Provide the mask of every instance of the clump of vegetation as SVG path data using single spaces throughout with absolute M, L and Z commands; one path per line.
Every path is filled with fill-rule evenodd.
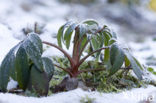
M 118 72 L 111 76 L 109 76 L 109 71 L 107 70 L 106 69 L 101 71 L 100 67 L 101 68 L 103 68 L 103 64 L 97 61 L 91 60 L 87 61 L 86 61 L 81 65 L 80 70 L 85 70 L 87 68 L 99 68 L 99 70 L 95 71 L 85 72 L 79 75 L 78 77 L 79 81 L 82 81 L 88 88 L 89 89 L 94 90 L 92 91 L 96 90 L 100 92 L 119 92 L 126 89 L 137 88 L 141 86 L 142 82 L 140 81 L 135 77 L 131 75 L 131 71 L 132 72 L 130 68 L 121 68 Z M 52 87 L 56 84 L 59 84 L 62 80 L 62 78 L 66 76 L 66 74 L 65 72 L 58 69 L 55 70 L 55 71 L 51 85 Z M 53 61 L 55 64 L 55 62 L 62 66 L 63 67 L 67 68 L 70 64 L 67 58 L 61 57 L 53 57 Z M 52 90 L 53 91 L 54 87 Z
M 107 77 L 108 73 L 109 72 L 103 71 L 99 72 L 92 73 L 94 72 L 87 74 L 89 73 L 86 73 L 82 75 L 85 81 L 86 85 L 92 89 L 93 90 L 97 90 L 101 92 L 120 92 L 120 91 L 128 89 L 128 90 L 134 88 L 140 87 L 141 85 L 141 83 L 136 79 L 138 78 L 133 77 L 129 72 L 125 77 L 122 73 L 124 72 L 122 71 L 120 71 L 114 75 L 110 77 Z
M 51 59 L 50 59 L 46 57 L 41 57 L 42 53 L 43 53 L 42 42 L 38 36 L 36 35 L 38 34 L 31 33 L 33 34 L 29 34 L 29 36 L 24 40 L 19 43 L 14 47 L 10 50 L 10 51 L 6 56 L 3 61 L 0 68 L 0 90 L 4 92 L 7 92 L 7 86 L 10 77 L 16 81 L 18 82 L 19 88 L 24 90 L 29 89 L 30 91 L 34 90 L 35 91 L 40 95 L 47 95 L 49 88 L 49 82 L 51 79 L 53 75 L 54 69 L 53 63 L 52 63 Z
M 102 83 L 107 83 L 109 79 L 107 79 L 121 70 L 126 74 L 127 74 L 129 70 L 133 70 L 133 71 L 140 80 L 142 80 L 142 72 L 143 68 L 139 62 L 129 53 L 128 49 L 122 47 L 118 45 L 117 40 L 116 34 L 113 32 L 105 25 L 101 27 L 96 21 L 92 20 L 87 20 L 80 23 L 72 22 L 68 22 L 59 28 L 57 36 L 58 45 L 49 42 L 41 41 L 38 35 L 34 34 L 29 34 L 27 38 L 19 43 L 12 49 L 10 51 L 4 59 L 0 68 L 0 91 L 7 92 L 6 88 L 10 77 L 17 81 L 20 89 L 34 91 L 41 95 L 47 95 L 49 88 L 49 83 L 53 75 L 54 70 L 54 66 L 62 70 L 68 74 L 68 76 L 63 78 L 60 84 L 56 85 L 54 88 L 54 92 L 57 92 L 66 90 L 70 90 L 74 89 L 78 87 L 79 80 L 79 76 L 83 73 L 94 73 L 91 77 L 96 76 L 96 71 L 102 71 L 103 78 L 100 77 L 96 80 L 101 80 Z M 55 48 L 62 52 L 69 63 L 62 62 L 62 64 L 66 64 L 66 66 L 62 66 L 57 63 L 52 62 L 50 58 L 42 57 L 43 50 L 42 45 L 45 44 Z M 87 60 L 89 57 L 93 57 L 93 61 L 90 63 L 94 65 L 89 65 L 90 62 Z M 72 54 L 70 54 L 64 49 L 69 49 L 71 47 L 72 49 Z M 62 45 L 66 46 L 63 49 Z M 84 64 L 88 64 L 85 67 Z M 88 78 L 90 77 L 85 76 Z M 97 64 L 94 63 L 99 63 Z

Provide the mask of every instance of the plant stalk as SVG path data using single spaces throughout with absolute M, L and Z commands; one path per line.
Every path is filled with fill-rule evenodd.
M 42 43 L 49 45 L 57 49 L 63 53 L 68 59 L 70 62 L 71 66 L 75 65 L 74 64 L 74 62 L 70 55 L 64 50 L 58 46 L 52 43 L 51 43 L 44 41 Z

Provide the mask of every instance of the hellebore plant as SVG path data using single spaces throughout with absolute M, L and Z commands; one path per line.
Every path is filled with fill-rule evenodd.
M 47 95 L 49 88 L 49 82 L 51 79 L 53 75 L 54 69 L 53 63 L 52 63 L 51 59 L 50 59 L 46 57 L 41 57 L 42 53 L 43 53 L 42 42 L 36 33 L 30 33 L 28 37 L 19 43 L 14 47 L 11 49 L 2 62 L 0 69 L 0 90 L 4 92 L 7 92 L 7 85 L 9 81 L 10 77 L 14 80 L 18 82 L 19 88 L 25 91 L 27 89 L 36 91 L 39 95 Z M 8 92 L 12 92 L 14 91 L 10 91 Z
M 51 46 L 56 48 L 62 52 L 68 59 L 70 63 L 70 67 L 68 68 L 63 68 L 55 64 L 54 65 L 59 68 L 65 71 L 69 74 L 71 78 L 73 77 L 77 77 L 80 73 L 89 71 L 91 70 L 84 70 L 86 71 L 79 70 L 80 65 L 89 57 L 97 53 L 100 53 L 102 49 L 103 50 L 109 48 L 109 46 L 103 47 L 104 41 L 104 37 L 106 30 L 107 27 L 105 26 L 101 28 L 100 28 L 98 23 L 97 22 L 92 20 L 88 20 L 88 21 L 83 22 L 79 24 L 71 22 L 68 22 L 59 29 L 57 37 L 58 43 L 59 46 L 56 45 L 48 42 L 43 41 L 43 43 Z M 97 46 L 98 47 L 92 46 L 95 47 L 94 50 L 85 56 L 83 56 L 83 52 L 84 54 L 86 47 L 87 49 L 88 44 L 96 44 Z M 68 50 L 72 42 L 73 44 L 72 55 L 68 54 L 62 47 L 62 44 L 66 44 L 65 45 Z M 96 38 L 98 40 L 96 40 L 92 38 Z M 73 42 L 72 40 L 73 37 Z M 96 68 L 95 71 L 97 70 Z
M 58 32 L 57 37 L 58 44 L 59 46 L 56 45 L 48 42 L 43 41 L 43 43 L 51 46 L 56 48 L 62 52 L 68 59 L 70 63 L 70 67 L 66 68 L 63 68 L 58 65 L 54 64 L 57 67 L 65 71 L 69 74 L 71 78 L 73 77 L 77 77 L 80 73 L 92 71 L 94 71 L 107 70 L 104 68 L 79 70 L 79 68 L 84 61 L 91 56 L 93 56 L 98 60 L 100 56 L 103 53 L 100 51 L 104 50 L 104 57 L 101 59 L 103 63 L 107 65 L 109 64 L 109 67 L 107 66 L 108 69 L 110 69 L 110 75 L 112 75 L 118 71 L 125 62 L 125 68 L 133 69 L 133 70 L 139 79 L 142 79 L 142 73 L 141 69 L 143 69 L 139 62 L 131 55 L 127 49 L 124 50 L 117 45 L 116 40 L 117 39 L 116 34 L 108 29 L 107 26 L 100 27 L 98 23 L 96 21 L 92 20 L 88 20 L 79 24 L 71 22 L 68 22 L 62 26 L 61 27 Z M 68 54 L 62 47 L 62 44 L 64 44 L 68 50 L 72 42 L 73 44 L 72 55 Z M 83 56 L 83 54 L 87 48 L 88 46 L 89 48 L 88 52 L 86 56 Z
M 49 88 L 49 83 L 53 75 L 54 71 L 54 66 L 61 69 L 69 74 L 70 78 L 65 78 L 59 87 L 56 87 L 56 90 L 62 88 L 63 91 L 65 89 L 70 90 L 76 88 L 78 81 L 76 83 L 73 83 L 73 78 L 77 78 L 79 74 L 85 72 L 105 70 L 110 70 L 110 76 L 115 73 L 124 66 L 125 70 L 133 69 L 134 72 L 139 79 L 142 79 L 142 73 L 141 69 L 143 69 L 139 62 L 131 55 L 127 49 L 120 48 L 117 44 L 116 37 L 115 33 L 111 31 L 105 26 L 101 27 L 96 21 L 92 20 L 88 20 L 81 23 L 68 22 L 59 28 L 57 36 L 58 45 L 48 42 L 41 40 L 37 34 L 33 33 L 29 33 L 27 38 L 22 41 L 10 50 L 10 51 L 6 56 L 2 62 L 0 69 L 0 91 L 6 92 L 7 85 L 9 81 L 10 77 L 18 82 L 19 88 L 24 90 L 28 89 L 32 91 L 34 90 L 40 95 L 47 95 Z M 42 43 L 53 47 L 57 49 L 63 53 L 65 57 L 69 60 L 70 64 L 69 68 L 64 68 L 58 65 L 53 63 L 50 59 L 46 57 L 42 57 L 43 50 Z M 104 64 L 103 68 L 88 69 L 80 70 L 80 66 L 92 55 L 95 59 L 97 61 L 101 60 L 102 64 Z M 63 47 L 64 44 L 67 49 L 72 48 L 72 54 L 67 53 Z M 70 88 L 71 85 L 76 85 L 72 88 Z M 66 88 L 69 86 L 69 89 Z M 104 50 L 104 52 L 100 51 Z M 83 54 L 86 53 L 86 55 Z
M 68 22 L 62 26 L 61 27 L 58 32 L 57 36 L 58 46 L 54 44 L 44 41 L 43 42 L 43 43 L 51 46 L 61 51 L 68 59 L 70 63 L 70 67 L 64 68 L 56 64 L 53 65 L 61 69 L 69 74 L 70 78 L 64 78 L 64 80 L 59 84 L 61 85 L 56 86 L 54 92 L 74 89 L 76 88 L 78 84 L 78 80 L 77 79 L 78 75 L 84 72 L 92 72 L 105 70 L 109 70 L 110 74 L 108 75 L 110 76 L 117 72 L 118 70 L 123 69 L 128 72 L 132 68 L 137 77 L 141 80 L 143 75 L 141 69 L 143 69 L 139 62 L 131 55 L 127 49 L 120 48 L 117 44 L 117 40 L 116 34 L 108 29 L 107 26 L 100 27 L 98 23 L 96 21 L 92 20 L 88 20 L 81 23 Z M 93 56 L 98 62 L 100 58 L 102 62 L 102 64 L 104 64 L 103 68 L 91 68 L 89 69 L 87 68 L 83 70 L 80 70 L 80 65 L 81 67 L 82 63 L 86 61 L 90 56 Z M 64 44 L 67 49 L 72 46 L 72 55 L 69 54 L 64 50 L 62 44 L 63 46 Z M 104 57 L 101 57 L 102 53 L 101 50 L 104 50 Z M 87 50 L 87 55 L 84 56 L 83 53 Z M 122 67 L 124 63 L 124 67 L 122 69 Z M 68 84 L 72 84 L 68 86 L 67 87 Z

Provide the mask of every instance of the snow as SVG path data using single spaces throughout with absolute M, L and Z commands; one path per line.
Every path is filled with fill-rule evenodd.
M 0 54 L 0 64 L 5 56 L 9 50 L 25 37 L 22 32 L 22 29 L 26 27 L 33 27 L 34 23 L 36 22 L 46 24 L 45 28 L 45 32 L 42 36 L 41 34 L 41 39 L 44 40 L 51 42 L 55 42 L 56 44 L 56 39 L 53 38 L 53 36 L 55 36 L 59 27 L 65 23 L 66 21 L 64 18 L 64 16 L 68 13 L 69 9 L 68 6 L 62 5 L 60 5 L 57 1 L 58 0 L 46 0 L 46 2 L 45 2 L 41 0 L 36 1 L 34 0 L 23 1 L 19 0 L 11 0 L 13 1 L 7 0 L 1 0 L 0 3 L 0 16 L 1 14 L 0 21 L 0 47 L 2 48 Z M 24 9 L 24 7 L 26 7 L 31 10 L 29 12 Z M 57 50 L 54 54 L 60 54 Z M 34 2 L 37 2 L 41 4 L 37 4 Z M 49 53 L 47 54 L 51 54 L 51 53 L 47 51 Z M 50 56 L 52 56 L 51 55 L 47 55 Z
M 2 61 L 2 60 L 11 48 L 19 42 L 19 40 L 15 39 L 12 34 L 10 30 L 5 26 L 2 24 L 0 24 L 0 52 L 1 50 L 0 55 L 0 65 Z
M 156 103 L 156 87 L 150 86 L 146 87 L 148 88 L 143 88 L 133 89 L 129 91 L 127 91 L 120 93 L 101 93 L 94 91 L 96 92 L 83 91 L 83 90 L 79 88 L 68 92 L 64 92 L 56 94 L 50 95 L 52 96 L 38 98 L 34 97 L 29 97 L 19 96 L 14 94 L 4 93 L 6 94 L 0 93 L 0 103 L 21 103 L 22 100 L 22 103 L 80 103 L 80 101 L 81 99 L 86 97 L 86 96 L 90 98 L 94 98 L 94 103 L 114 103 L 115 100 L 115 103 L 125 103 L 126 100 L 126 103 L 137 103 L 144 100 L 149 99 L 148 97 L 151 96 L 154 98 L 150 101 L 155 101 Z
M 10 80 L 7 86 L 7 90 L 10 90 L 16 88 L 18 84 L 16 80 L 15 82 L 11 77 Z
M 145 42 L 141 43 L 137 43 L 131 42 L 129 43 L 129 47 L 132 49 L 133 53 L 133 54 L 142 64 L 146 64 L 147 60 L 147 58 L 151 57 L 156 58 L 156 53 L 155 55 L 156 51 L 156 47 L 155 49 L 156 43 L 156 41 L 154 41 L 150 38 L 147 38 Z M 154 68 L 156 69 L 155 66 Z

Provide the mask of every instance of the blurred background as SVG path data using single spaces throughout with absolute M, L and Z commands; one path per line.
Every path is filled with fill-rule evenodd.
M 72 20 L 81 21 L 85 19 L 94 19 L 98 21 L 102 24 L 108 25 L 109 26 L 121 35 L 126 37 L 132 35 L 132 40 L 134 40 L 134 35 L 135 37 L 135 41 L 142 41 L 146 35 L 147 36 L 154 36 L 155 33 L 156 35 L 156 0 L 0 0 L 0 23 L 8 25 L 9 28 L 15 32 L 16 32 L 26 25 L 30 26 L 36 22 L 43 24 L 46 24 L 46 28 L 49 29 L 51 33 L 56 33 L 58 27 L 68 20 Z M 142 35 L 142 38 L 138 37 L 137 36 L 138 35 Z M 130 40 L 130 38 L 127 39 Z
M 41 34 L 41 38 L 48 41 L 52 41 L 56 36 L 57 31 L 61 25 L 62 25 L 67 21 L 72 20 L 80 22 L 86 19 L 94 19 L 98 21 L 102 25 L 107 25 L 116 32 L 119 37 L 121 44 L 125 44 L 132 49 L 132 51 L 144 64 L 156 67 L 155 59 L 156 60 L 156 29 L 156 0 L 0 0 L 0 46 L 1 51 L 0 58 L 14 45 L 19 41 L 23 39 L 28 32 L 33 31 L 30 29 L 34 28 L 34 25 L 38 25 L 39 30 L 39 34 Z

